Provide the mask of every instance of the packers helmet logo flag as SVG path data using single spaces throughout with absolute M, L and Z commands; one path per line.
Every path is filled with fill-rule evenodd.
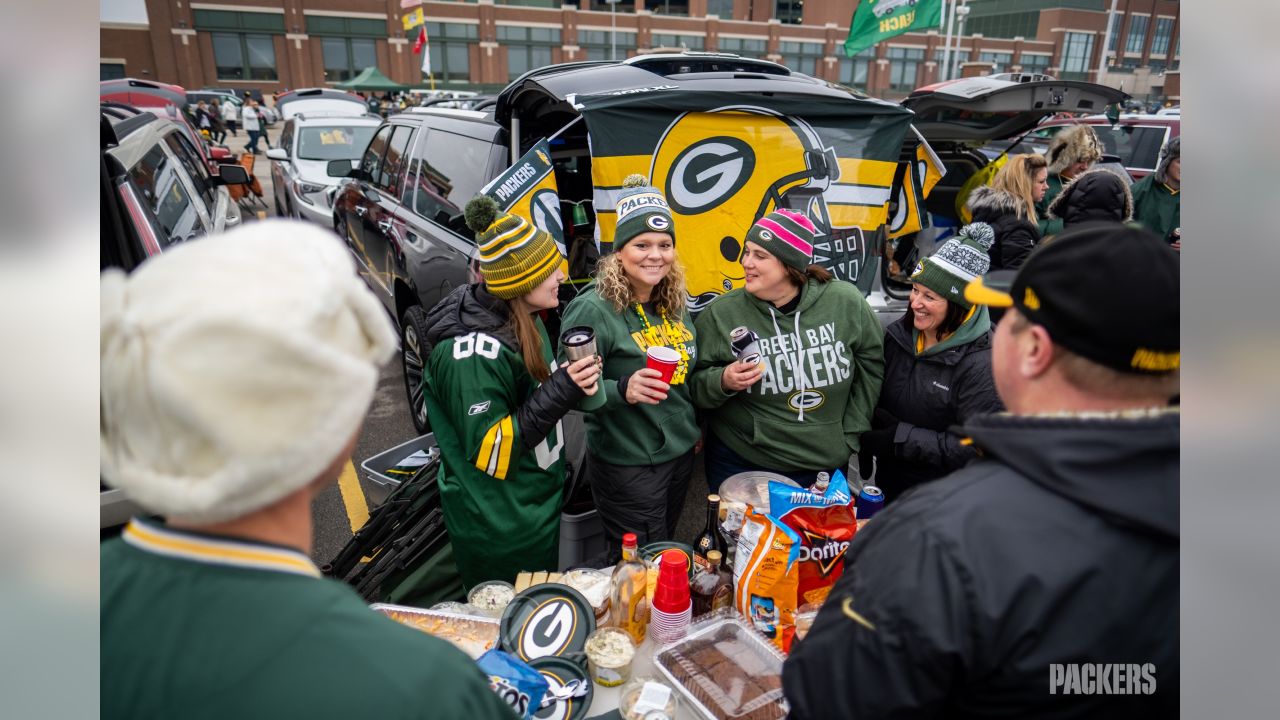
M 811 203 L 823 204 L 822 194 L 839 175 L 839 165 L 833 148 L 825 146 L 809 123 L 765 107 L 735 104 L 710 111 L 681 114 L 672 121 L 659 140 L 649 174 L 664 191 L 682 237 L 694 238 L 699 247 L 689 252 L 697 253 L 698 262 L 685 262 L 689 309 L 696 311 L 727 290 L 745 281 L 740 262 L 745 236 L 756 219 L 781 206 L 803 209 Z M 792 198 L 789 193 L 807 191 Z
M 724 91 L 668 92 L 666 88 L 575 96 L 574 103 L 588 124 L 596 231 L 603 252 L 612 241 L 621 210 L 617 206 L 624 179 L 633 172 L 645 175 L 663 193 L 671 211 L 672 228 L 681 238 L 679 257 L 686 271 L 687 307 L 695 313 L 716 297 L 745 283 L 741 260 L 745 237 L 756 220 L 779 207 L 804 212 L 816 226 L 813 261 L 867 290 L 874 274 L 861 271 L 876 257 L 868 245 L 887 220 L 903 140 L 910 129 L 911 114 L 902 108 L 839 94 L 807 96 L 803 105 L 790 98 Z

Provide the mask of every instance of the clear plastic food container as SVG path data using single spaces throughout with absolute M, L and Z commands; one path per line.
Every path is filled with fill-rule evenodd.
M 663 677 L 672 684 L 701 715 L 709 719 L 773 720 L 785 717 L 790 709 L 782 693 L 781 674 L 784 656 L 731 609 L 724 609 L 711 614 L 691 627 L 688 635 L 682 640 L 663 647 L 654 655 L 654 664 Z
M 487 651 L 497 646 L 499 634 L 499 622 L 493 619 L 397 605 L 380 603 L 371 605 L 371 609 L 400 623 L 448 641 L 475 659 Z

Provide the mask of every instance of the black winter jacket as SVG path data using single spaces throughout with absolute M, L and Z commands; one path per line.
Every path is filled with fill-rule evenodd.
M 967 202 L 973 221 L 987 222 L 994 230 L 995 240 L 988 252 L 991 262 L 990 270 L 1017 269 L 1022 265 L 1040 239 L 1039 229 L 1029 219 L 1018 215 L 1017 210 L 1022 201 L 1006 191 L 989 186 L 980 186 L 972 192 Z
M 1133 218 L 1134 203 L 1128 182 L 1106 168 L 1095 168 L 1082 173 L 1069 182 L 1047 207 L 1051 216 L 1062 220 L 1064 228 L 1085 222 L 1096 221 L 1127 222 Z
M 1002 414 L 979 417 L 964 427 L 986 457 L 945 479 L 925 485 L 872 519 L 856 536 L 845 556 L 845 569 L 805 639 L 795 643 L 784 667 L 783 684 L 793 720 L 828 718 L 1177 718 L 1179 687 L 1179 416 L 1176 410 L 1160 410 L 1135 418 L 1021 417 Z M 1118 663 L 1121 678 L 1108 674 L 1090 689 L 1090 663 Z M 1094 694 L 1065 694 L 1055 678 L 1073 678 Z
M 938 478 L 965 465 L 978 455 L 973 448 L 961 444 L 961 437 L 947 430 L 980 414 L 997 412 L 1003 409 L 995 389 L 991 366 L 991 333 L 986 332 L 971 342 L 944 350 L 935 355 L 920 357 L 915 354 L 910 313 L 887 327 L 885 342 L 885 373 L 877 406 L 897 417 L 900 422 L 894 436 L 893 455 L 878 456 L 877 482 L 890 502 L 920 483 Z

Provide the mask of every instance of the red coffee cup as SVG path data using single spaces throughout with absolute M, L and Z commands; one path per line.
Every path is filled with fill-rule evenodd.
M 652 605 L 654 609 L 667 614 L 682 614 L 691 604 L 690 586 L 688 576 L 687 558 L 681 552 L 666 552 L 660 558 L 659 575 L 656 585 Z
M 681 359 L 680 354 L 673 349 L 663 346 L 650 346 L 647 351 L 647 367 L 661 372 L 660 380 L 669 384 Z

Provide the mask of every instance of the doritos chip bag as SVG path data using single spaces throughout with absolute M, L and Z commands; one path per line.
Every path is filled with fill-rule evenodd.
M 798 554 L 799 574 L 797 592 L 797 604 L 823 602 L 842 573 L 844 555 L 857 530 L 854 501 L 844 474 L 838 471 L 822 497 L 807 490 L 791 487 L 775 482 L 769 484 L 770 514 L 796 534 L 801 542 Z
M 843 473 L 837 472 L 824 494 L 775 482 L 769 484 L 770 507 L 767 515 L 749 507 L 739 539 L 734 565 L 735 607 L 763 634 L 784 652 L 788 652 L 794 633 L 794 613 L 799 604 L 823 601 L 842 572 L 844 553 L 856 530 L 854 501 Z
M 497 649 L 492 649 L 483 654 L 476 662 L 488 678 L 492 690 L 502 698 L 522 720 L 530 720 L 539 709 L 549 685 L 545 677 L 517 657 Z

